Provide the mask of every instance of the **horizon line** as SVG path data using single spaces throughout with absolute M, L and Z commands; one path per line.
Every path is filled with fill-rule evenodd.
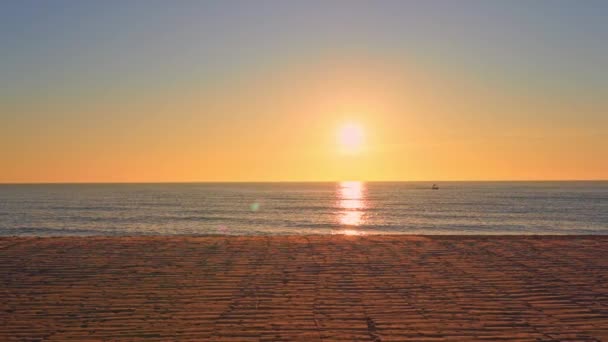
M 368 180 L 327 180 L 323 181 L 307 180 L 292 180 L 270 181 L 217 181 L 116 181 L 66 182 L 0 182 L 0 185 L 65 185 L 108 184 L 197 184 L 201 184 L 254 183 L 336 183 L 354 181 L 368 183 L 420 183 L 424 182 L 428 183 L 467 182 L 552 182 L 603 182 L 608 181 L 608 179 L 509 179 L 487 180 Z

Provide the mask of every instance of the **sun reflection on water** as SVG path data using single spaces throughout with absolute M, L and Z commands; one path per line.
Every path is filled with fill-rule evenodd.
M 339 182 L 337 193 L 336 193 L 339 211 L 338 214 L 338 221 L 340 225 L 353 227 L 358 226 L 363 224 L 365 219 L 364 214 L 364 210 L 366 205 L 365 198 L 365 191 L 366 191 L 364 183 L 356 181 Z M 354 229 L 345 229 L 337 232 L 338 234 L 353 235 L 360 235 L 363 233 Z

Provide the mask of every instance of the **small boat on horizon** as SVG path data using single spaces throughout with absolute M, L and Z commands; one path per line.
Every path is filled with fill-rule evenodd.
M 437 184 L 433 184 L 431 188 L 433 190 L 439 190 L 439 186 L 438 188 Z

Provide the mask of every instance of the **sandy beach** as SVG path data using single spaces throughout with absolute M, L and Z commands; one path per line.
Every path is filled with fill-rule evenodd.
M 523 340 L 543 341 L 566 340 L 595 341 L 608 339 L 608 237 L 598 236 L 533 237 L 529 236 L 309 236 L 238 237 L 118 237 L 0 238 L 0 340 L 140 340 L 279 341 L 410 341 Z

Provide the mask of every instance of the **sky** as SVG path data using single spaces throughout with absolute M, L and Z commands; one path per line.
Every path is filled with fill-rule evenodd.
M 0 1 L 0 183 L 62 182 L 305 181 L 365 180 L 369 181 L 526 180 L 608 179 L 608 2 L 600 0 L 576 1 L 331 1 L 87 1 L 49 1 Z M 343 136 L 353 126 L 356 136 Z

